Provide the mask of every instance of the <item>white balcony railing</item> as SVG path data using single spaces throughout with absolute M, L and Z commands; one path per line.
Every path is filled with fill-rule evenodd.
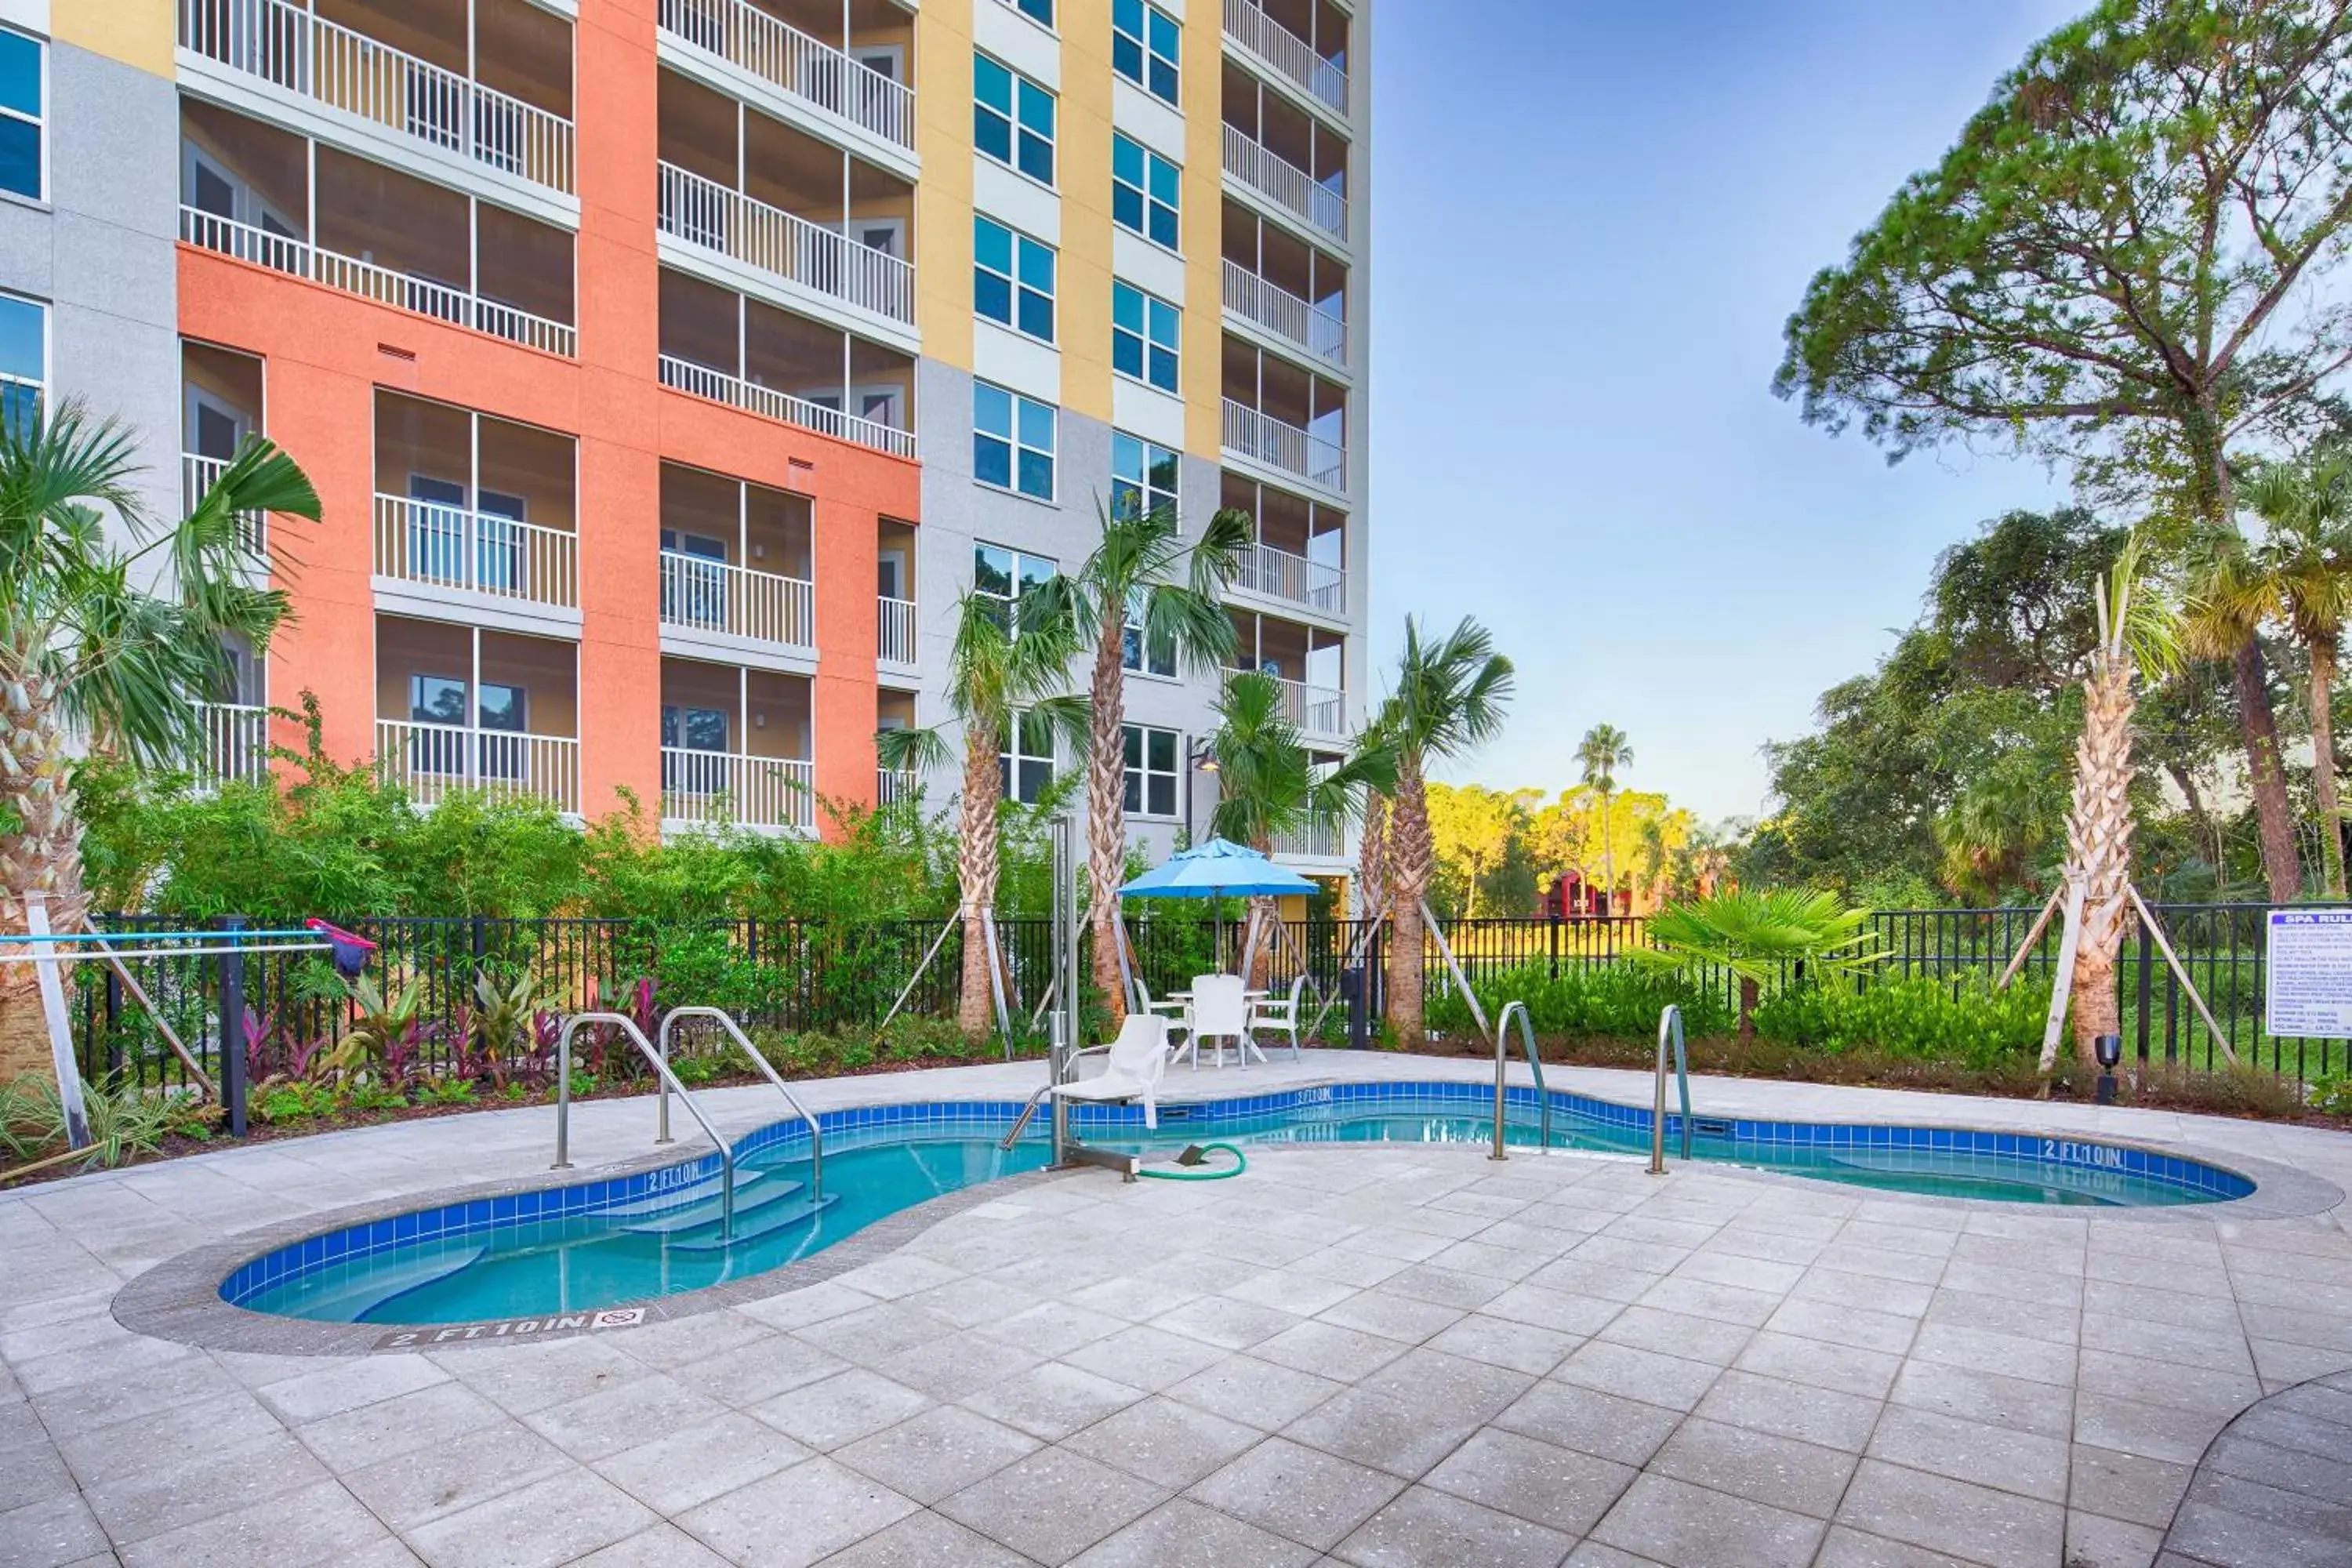
M 1346 323 L 1342 318 L 1284 289 L 1229 259 L 1223 262 L 1223 300 L 1225 309 L 1321 361 L 1344 369 L 1348 363 Z
M 378 493 L 375 499 L 374 573 L 380 576 L 438 587 L 463 589 L 504 598 L 569 608 L 579 605 L 578 537 L 573 533 L 447 504 Z
M 1231 124 L 1223 125 L 1223 171 L 1284 210 L 1345 243 L 1349 237 L 1348 200 L 1340 192 L 1320 183 Z
M 658 360 L 660 381 L 671 388 L 770 418 L 906 458 L 914 457 L 914 434 L 774 389 L 697 363 L 663 353 Z
M 258 780 L 268 772 L 268 710 L 262 705 L 201 702 L 194 704 L 200 731 L 199 752 L 194 763 L 198 778 L 208 784 Z
M 184 205 L 181 209 L 181 238 L 190 245 L 314 281 L 379 303 L 567 358 L 576 356 L 576 329 L 445 283 L 407 274 L 328 250 L 299 239 Z
M 1342 740 L 1347 736 L 1345 693 L 1340 689 L 1321 687 L 1272 676 L 1280 696 L 1280 715 L 1307 735 Z
M 918 789 L 917 774 L 911 771 L 878 769 L 877 779 L 877 806 L 887 806 L 912 797 Z
M 918 663 L 916 621 L 917 605 L 912 601 L 880 595 L 877 598 L 877 658 L 880 662 L 906 668 L 913 667 Z
M 1349 112 L 1349 83 L 1346 72 L 1339 66 L 1317 54 L 1311 46 L 1275 20 L 1250 0 L 1224 0 L 1224 34 L 1259 58 L 1281 75 L 1342 116 Z
M 814 584 L 809 581 L 756 570 L 680 552 L 662 551 L 659 555 L 659 616 L 664 625 L 750 638 L 814 651 Z
M 667 821 L 693 824 L 730 823 L 742 826 L 814 830 L 815 802 L 813 762 L 670 747 L 662 747 L 662 815 Z
M 1337 821 L 1322 821 L 1309 824 L 1297 831 L 1276 836 L 1274 853 L 1280 857 L 1317 858 L 1339 858 L 1348 855 L 1344 826 Z
M 915 146 L 914 94 L 910 89 L 742 0 L 658 0 L 657 20 L 660 29 L 771 84 L 782 93 L 910 152 Z
M 458 789 L 478 789 L 499 796 L 542 798 L 563 811 L 578 812 L 580 798 L 579 742 L 577 739 L 381 719 L 376 723 L 377 765 L 386 783 L 404 786 L 417 804 L 430 805 Z
M 192 512 L 229 465 L 227 460 L 183 453 L 183 512 Z M 247 511 L 237 514 L 248 548 L 258 555 L 267 552 L 267 514 L 260 511 Z
M 1347 454 L 1344 447 L 1227 398 L 1223 403 L 1223 444 L 1226 449 L 1336 491 L 1347 489 Z
M 1240 557 L 1240 569 L 1234 584 L 1237 589 L 1304 606 L 1324 615 L 1341 616 L 1346 613 L 1346 582 L 1344 570 L 1260 543 L 1246 547 Z
M 189 52 L 369 124 L 542 186 L 568 194 L 575 190 L 575 140 L 572 121 L 397 49 L 285 0 L 180 0 L 178 43 Z
M 663 162 L 659 166 L 658 222 L 662 232 L 861 309 L 911 326 L 915 321 L 913 269 L 909 263 L 688 171 Z

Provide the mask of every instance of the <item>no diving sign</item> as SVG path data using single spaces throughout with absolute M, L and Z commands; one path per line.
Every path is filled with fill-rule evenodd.
M 2352 1039 L 2352 909 L 2272 910 L 2267 918 L 2265 1032 L 2273 1037 Z

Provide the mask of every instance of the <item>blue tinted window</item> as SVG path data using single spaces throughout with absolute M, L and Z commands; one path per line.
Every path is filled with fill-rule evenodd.
M 15 31 L 0 28 L 0 106 L 36 119 L 42 117 L 42 46 L 37 40 Z
M 1050 455 L 1055 447 L 1055 411 L 1052 406 L 1024 398 L 1019 400 L 1020 429 L 1021 444 L 1025 447 L 1033 447 Z
M 1050 455 L 1043 455 L 1024 449 L 1019 455 L 1019 489 L 1022 492 L 1042 500 L 1052 500 L 1054 493 L 1054 460 Z
M 987 383 L 976 383 L 974 386 L 974 421 L 977 429 L 1009 439 L 1013 432 L 1013 395 Z
M 974 69 L 975 100 L 1009 118 L 1013 112 L 1013 75 L 1005 67 L 984 56 L 975 56 Z
M 977 264 L 999 274 L 1010 277 L 1013 270 L 1013 237 L 1010 230 L 985 218 L 975 217 L 975 256 Z
M 41 170 L 41 128 L 28 121 L 0 116 L 0 189 L 38 200 L 42 196 Z
M 46 311 L 42 305 L 11 296 L 0 295 L 0 374 L 23 381 L 37 383 L 46 379 L 45 333 Z
M 1179 247 L 1178 194 L 1181 173 L 1177 166 L 1127 137 L 1113 134 L 1113 216 L 1115 222 L 1171 250 Z
M 1052 342 L 1055 334 L 1054 305 L 1051 299 L 1024 289 L 1020 294 L 1018 329 L 1024 332 L 1048 342 Z

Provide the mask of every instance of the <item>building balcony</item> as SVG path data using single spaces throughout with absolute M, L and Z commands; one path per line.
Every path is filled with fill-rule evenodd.
M 659 164 L 658 222 L 662 233 L 853 308 L 910 327 L 914 324 L 914 271 L 909 262 L 857 242 L 838 229 L 823 226 L 673 164 Z
M 1348 737 L 1347 707 L 1344 690 L 1274 677 L 1282 698 L 1281 715 L 1308 738 L 1340 740 Z
M 878 769 L 877 773 L 877 807 L 891 805 L 913 797 L 919 787 L 918 775 L 910 770 Z
M 1232 586 L 1236 590 L 1297 605 L 1326 616 L 1341 617 L 1348 612 L 1345 570 L 1257 542 L 1244 549 L 1240 560 L 1240 568 Z
M 231 459 L 183 453 L 183 513 L 191 513 L 230 465 Z M 267 513 L 248 510 L 238 515 L 247 548 L 258 556 L 267 553 Z
M 1348 366 L 1347 326 L 1342 318 L 1294 294 L 1229 259 L 1223 262 L 1223 300 L 1225 310 L 1315 361 L 1343 370 Z
M 879 663 L 911 671 L 918 663 L 916 603 L 909 600 L 881 595 L 877 597 L 877 659 Z
M 670 826 L 730 825 L 814 833 L 815 823 L 814 762 L 665 746 L 661 749 L 663 819 Z
M 194 704 L 201 736 L 193 768 L 201 783 L 213 785 L 230 781 L 257 781 L 268 773 L 268 728 L 270 710 L 264 705 L 224 702 L 200 702 Z
M 1223 446 L 1226 453 L 1301 479 L 1332 491 L 1344 493 L 1347 486 L 1347 453 L 1344 447 L 1265 414 L 1228 396 L 1223 401 Z
M 183 54 L 224 68 L 244 83 L 326 111 L 326 119 L 569 195 L 575 193 L 575 132 L 572 120 L 282 0 L 180 0 L 178 42 Z M 518 58 L 511 66 L 518 74 L 561 77 L 567 91 L 572 69 L 567 35 L 562 58 Z M 469 45 L 462 38 L 440 41 L 464 52 Z M 410 18 L 386 15 L 387 23 L 414 26 Z M 550 26 L 569 28 L 551 14 L 543 14 Z
M 457 789 L 473 789 L 505 797 L 538 797 L 566 812 L 578 813 L 580 802 L 579 742 L 576 739 L 443 724 L 379 719 L 376 729 L 378 767 L 386 783 L 404 787 L 417 804 L 430 806 Z
M 663 626 L 748 638 L 814 654 L 814 584 L 810 581 L 752 569 L 682 552 L 665 550 L 659 554 L 659 615 Z
M 1276 836 L 1274 854 L 1282 858 L 1327 860 L 1344 858 L 1350 854 L 1344 824 L 1337 821 L 1322 821 L 1310 824 L 1297 831 Z
M 658 364 L 661 384 L 675 390 L 894 455 L 910 458 L 915 455 L 914 433 L 750 382 L 733 374 L 664 353 Z
M 375 498 L 374 574 L 379 577 L 437 588 L 467 590 L 499 598 L 571 609 L 579 605 L 578 538 L 572 532 L 444 503 L 379 493 Z
M 541 317 L 460 288 L 354 258 L 288 236 L 184 205 L 181 209 L 181 239 L 193 246 L 303 279 L 387 306 L 564 357 L 576 357 L 577 333 L 572 325 Z
M 1349 238 L 1349 205 L 1345 195 L 1319 182 L 1233 124 L 1223 125 L 1223 169 L 1227 175 L 1276 208 L 1343 244 Z
M 744 0 L 658 0 L 657 23 L 662 34 L 746 76 L 788 100 L 791 106 L 836 121 L 910 155 L 914 152 L 916 129 L 914 92 L 908 87 Z
M 1342 117 L 1349 113 L 1349 79 L 1344 67 L 1318 54 L 1312 46 L 1267 15 L 1254 0 L 1223 0 L 1224 36 L 1264 64 L 1270 72 Z

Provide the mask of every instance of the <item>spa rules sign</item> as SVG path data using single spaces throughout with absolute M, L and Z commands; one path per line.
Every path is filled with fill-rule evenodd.
M 2274 1037 L 2352 1039 L 2352 909 L 2332 910 L 2275 910 L 2268 912 L 2265 1031 Z

